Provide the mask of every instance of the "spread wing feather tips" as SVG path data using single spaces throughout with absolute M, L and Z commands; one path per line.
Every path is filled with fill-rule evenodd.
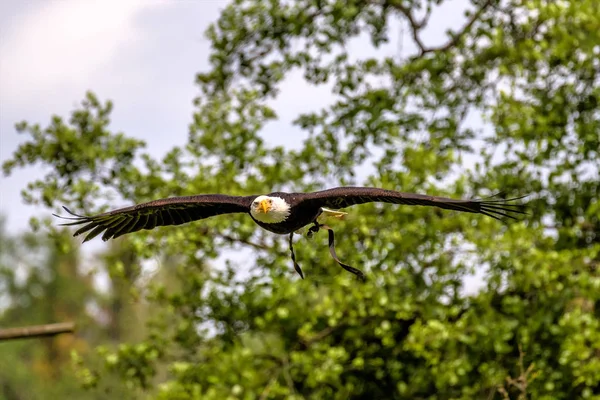
M 327 190 L 305 194 L 299 194 L 302 200 L 325 207 L 337 209 L 348 207 L 354 205 L 375 202 L 424 206 L 435 206 L 443 209 L 482 214 L 498 220 L 513 219 L 517 220 L 518 215 L 527 214 L 525 205 L 511 203 L 527 196 L 505 199 L 499 199 L 497 194 L 487 199 L 473 200 L 459 200 L 445 197 L 406 193 L 383 189 L 366 187 L 340 187 Z M 493 198 L 497 200 L 487 200 Z
M 86 234 L 84 242 L 88 241 L 101 234 L 104 241 L 144 229 L 152 229 L 158 226 L 178 225 L 222 214 L 233 213 L 245 213 L 249 211 L 250 204 L 256 196 L 231 196 L 215 194 L 167 198 L 140 204 L 92 216 L 87 216 L 74 213 L 66 207 L 62 207 L 71 217 L 54 214 L 54 216 L 71 221 L 60 225 L 65 226 L 71 226 L 84 225 L 75 232 L 74 236 Z

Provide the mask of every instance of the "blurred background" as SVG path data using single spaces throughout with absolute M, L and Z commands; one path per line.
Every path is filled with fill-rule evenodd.
M 0 3 L 0 275 L 0 328 L 75 321 L 77 332 L 54 337 L 0 342 L 0 399 L 75 398 L 372 398 L 549 398 L 600 398 L 600 185 L 600 84 L 600 15 L 594 0 L 551 2 L 525 0 L 239 1 L 170 2 L 162 1 L 82 2 L 65 0 Z M 340 258 L 368 273 L 367 283 L 357 282 L 330 259 L 324 232 L 311 240 L 296 236 L 296 251 L 307 279 L 297 279 L 288 256 L 287 239 L 259 230 L 247 216 L 224 216 L 191 224 L 139 232 L 107 243 L 97 239 L 83 245 L 50 216 L 63 206 L 88 214 L 164 197 L 202 193 L 257 194 L 280 190 L 317 190 L 340 185 L 369 185 L 410 192 L 458 197 L 525 196 L 529 214 L 522 220 L 503 224 L 487 218 L 432 209 L 375 204 L 353 207 L 344 221 L 333 221 Z

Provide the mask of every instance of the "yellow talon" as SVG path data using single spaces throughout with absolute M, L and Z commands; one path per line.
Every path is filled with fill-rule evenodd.
M 343 219 L 349 213 L 340 211 L 328 209 L 323 207 L 321 208 L 323 212 L 320 217 L 326 218 L 328 217 L 332 217 L 340 219 Z

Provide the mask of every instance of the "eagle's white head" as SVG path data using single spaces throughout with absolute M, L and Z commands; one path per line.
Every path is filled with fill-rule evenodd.
M 286 220 L 290 213 L 290 205 L 283 199 L 279 197 L 273 197 L 262 195 L 255 198 L 250 208 L 250 213 L 257 221 L 265 223 L 278 223 Z

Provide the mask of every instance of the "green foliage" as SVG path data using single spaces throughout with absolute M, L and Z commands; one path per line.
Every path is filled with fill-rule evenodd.
M 367 205 L 353 208 L 349 219 L 337 223 L 338 252 L 344 261 L 368 271 L 368 282 L 359 284 L 328 258 L 324 236 L 298 241 L 297 251 L 307 277 L 303 282 L 294 276 L 285 241 L 260 230 L 245 216 L 230 216 L 138 233 L 121 242 L 131 257 L 127 277 L 136 279 L 136 263 L 145 258 L 164 256 L 169 285 L 156 279 L 145 294 L 154 309 L 146 339 L 100 351 L 107 367 L 127 383 L 160 399 L 349 398 L 427 398 L 434 399 L 521 398 L 553 399 L 600 398 L 600 295 L 599 108 L 598 50 L 600 21 L 595 0 L 551 2 L 533 0 L 475 1 L 466 23 L 437 47 L 426 45 L 420 35 L 438 1 L 371 1 L 301 0 L 295 2 L 238 0 L 224 9 L 218 21 L 206 33 L 212 44 L 211 70 L 196 76 L 200 90 L 187 143 L 158 160 L 140 152 L 142 143 L 108 131 L 110 104 L 103 106 L 91 93 L 66 125 L 56 116 L 46 129 L 22 123 L 18 129 L 32 136 L 3 167 L 6 174 L 21 166 L 45 162 L 49 175 L 29 187 L 25 199 L 39 201 L 56 210 L 63 202 L 91 214 L 106 204 L 114 205 L 176 195 L 217 192 L 236 194 L 265 193 L 278 189 L 307 190 L 355 182 L 408 191 L 459 196 L 503 190 L 510 194 L 530 194 L 531 213 L 525 222 L 504 226 L 490 219 L 420 208 Z M 294 124 L 309 134 L 299 150 L 268 146 L 259 133 L 276 115 L 268 103 L 277 96 L 282 81 L 299 69 L 308 85 L 330 84 L 336 101 L 324 109 L 299 115 Z M 365 34 L 376 48 L 389 41 L 393 18 L 407 22 L 418 51 L 405 58 L 358 58 L 347 51 L 351 39 Z M 211 262 L 233 248 L 253 255 L 223 268 L 210 268 Z M 481 291 L 465 296 L 465 277 L 475 272 L 484 276 Z M 106 370 L 84 367 L 87 383 L 106 378 Z M 479 113 L 492 129 L 474 129 L 467 116 Z M 360 173 L 366 164 L 374 166 L 372 177 Z
M 98 343 L 104 343 L 112 337 L 106 334 L 103 324 L 87 311 L 88 306 L 98 306 L 112 320 L 120 313 L 102 309 L 103 296 L 93 288 L 91 271 L 83 269 L 78 247 L 67 232 L 47 234 L 26 234 L 22 236 L 10 236 L 5 230 L 3 217 L 0 221 L 0 289 L 2 304 L 0 312 L 0 326 L 8 328 L 71 321 L 76 323 L 76 334 L 65 334 L 43 339 L 37 338 L 16 340 L 0 343 L 0 357 L 5 367 L 0 372 L 0 398 L 8 400 L 30 398 L 105 398 L 102 392 L 85 392 L 76 378 L 72 363 L 72 354 L 85 354 L 89 362 L 93 362 L 93 346 Z M 117 380 L 109 379 L 111 391 L 116 395 L 129 394 Z M 128 339 L 132 336 L 125 336 L 119 339 Z

